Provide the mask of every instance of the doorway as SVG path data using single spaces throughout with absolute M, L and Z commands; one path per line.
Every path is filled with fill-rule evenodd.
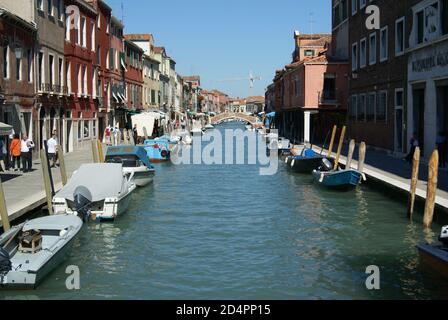
M 395 152 L 399 153 L 403 153 L 405 144 L 404 139 L 405 136 L 404 131 L 404 110 L 403 112 L 404 104 L 404 89 L 396 89 L 395 94 L 395 148 Z
M 425 120 L 425 89 L 424 85 L 422 86 L 415 86 L 413 89 L 413 132 L 418 138 L 419 143 L 422 156 L 425 156 L 425 132 L 424 128 Z

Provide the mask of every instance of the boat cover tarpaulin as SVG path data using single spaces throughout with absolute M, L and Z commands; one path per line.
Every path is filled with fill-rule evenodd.
M 67 199 L 74 202 L 74 192 L 78 186 L 85 186 L 91 193 L 93 202 L 101 201 L 107 198 L 111 198 L 118 197 L 121 193 L 125 192 L 124 187 L 123 178 L 124 180 L 122 164 L 84 164 L 75 172 L 67 184 L 56 194 L 55 198 L 60 198 Z
M 156 118 L 158 120 L 160 125 L 160 120 L 162 116 L 160 113 L 156 112 L 146 112 L 148 113 L 143 113 L 135 115 L 132 115 L 131 120 L 132 118 L 132 126 L 137 125 L 137 132 L 138 136 L 143 137 L 144 137 L 144 132 L 143 128 L 145 127 L 148 135 L 151 136 L 154 130 L 154 126 Z
M 3 123 L 0 122 L 0 136 L 7 136 L 11 135 L 13 131 L 13 127 L 7 124 Z

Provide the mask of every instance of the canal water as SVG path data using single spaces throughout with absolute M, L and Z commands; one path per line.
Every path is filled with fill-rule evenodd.
M 413 225 L 406 218 L 406 208 L 403 202 L 364 186 L 352 192 L 333 192 L 315 187 L 311 177 L 292 173 L 280 162 L 278 174 L 271 176 L 260 176 L 257 165 L 224 165 L 220 166 L 157 164 L 157 176 L 152 186 L 136 191 L 128 212 L 112 223 L 86 225 L 77 239 L 70 259 L 49 275 L 36 291 L 0 291 L 0 298 L 7 299 L 343 299 L 415 299 L 448 298 L 448 283 L 419 265 L 415 244 L 436 240 L 440 225 L 436 224 L 432 232 L 424 232 L 419 216 Z M 66 290 L 66 268 L 70 265 L 79 266 L 81 274 L 81 289 L 77 291 Z M 366 268 L 371 265 L 379 266 L 381 273 L 381 290 L 366 290 Z M 236 123 L 221 125 L 219 130 L 245 127 Z

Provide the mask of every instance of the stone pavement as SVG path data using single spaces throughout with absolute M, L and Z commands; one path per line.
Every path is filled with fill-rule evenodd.
M 412 165 L 401 159 L 393 156 L 384 151 L 368 148 L 366 154 L 365 174 L 372 179 L 381 181 L 404 192 L 409 192 L 410 188 L 412 169 Z M 439 169 L 438 188 L 436 203 L 439 208 L 448 211 L 448 170 L 444 169 Z M 422 161 L 420 166 L 419 175 L 419 181 L 416 195 L 421 199 L 426 199 L 428 171 L 428 164 Z M 342 153 L 341 164 L 345 165 L 348 152 L 348 144 L 345 144 Z M 356 147 L 354 159 L 358 160 L 358 146 Z M 322 147 L 314 147 L 316 151 L 320 152 Z M 356 160 L 352 165 L 353 169 L 357 167 Z M 337 150 L 335 146 L 333 156 Z M 324 154 L 327 152 L 325 149 Z
M 3 186 L 9 217 L 11 222 L 32 211 L 46 204 L 46 198 L 44 186 L 41 162 L 38 159 L 33 162 L 33 172 L 24 174 L 15 178 L 3 182 Z M 91 148 L 86 147 L 77 151 L 64 155 L 68 179 L 70 178 L 73 172 L 77 170 L 81 164 L 94 162 L 93 160 Z M 61 176 L 59 168 L 53 168 L 52 173 L 56 192 L 62 188 Z M 7 173 L 5 175 L 9 178 L 11 174 Z

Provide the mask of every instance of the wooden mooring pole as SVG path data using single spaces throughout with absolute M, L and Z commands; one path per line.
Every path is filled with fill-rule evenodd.
M 97 142 L 97 146 L 98 152 L 99 163 L 104 163 L 105 161 L 105 159 L 103 149 L 103 144 L 98 138 Z
M 409 198 L 408 203 L 408 210 L 407 214 L 409 219 L 412 220 L 414 211 L 415 205 L 416 192 L 417 188 L 419 172 L 420 158 L 421 153 L 419 147 L 417 147 L 414 153 L 413 160 L 413 164 L 411 182 Z
M 48 210 L 50 215 L 53 215 L 53 211 L 52 202 L 53 195 L 50 177 L 50 169 L 48 163 L 48 158 L 45 149 L 41 150 L 41 158 L 42 168 L 44 183 L 47 202 Z
M 346 169 L 350 169 L 351 167 L 352 162 L 355 148 L 356 147 L 356 143 L 355 140 L 351 140 L 350 142 L 348 156 L 347 155 L 347 160 Z
M 333 128 L 332 134 L 330 142 L 328 154 L 328 158 L 331 158 L 333 150 L 334 143 L 336 136 L 337 132 L 337 128 L 336 124 Z
M 360 173 L 364 173 L 364 168 L 366 156 L 366 146 L 365 142 L 361 142 L 360 146 L 359 147 L 359 153 L 358 166 L 358 170 Z
M 428 181 L 426 202 L 425 206 L 424 219 L 423 223 L 425 228 L 430 228 L 432 224 L 434 215 L 436 195 L 437 190 L 438 178 L 438 173 L 439 157 L 438 150 L 435 150 L 432 155 L 429 162 L 428 173 Z
M 65 163 L 64 154 L 61 146 L 59 145 L 57 146 L 57 150 L 59 161 L 59 166 L 60 168 L 61 180 L 64 187 L 66 185 L 68 181 Z
M 3 231 L 5 232 L 9 230 L 10 230 L 9 216 L 7 210 L 5 197 L 4 193 L 3 186 L 2 182 L 0 180 L 0 214 L 2 222 L 3 227 Z
M 340 138 L 339 143 L 337 154 L 335 159 L 334 170 L 337 170 L 339 165 L 340 156 L 342 151 L 343 143 L 345 138 L 346 126 L 344 126 L 342 130 Z
M 97 144 L 96 140 L 92 139 L 91 142 L 92 155 L 93 163 L 99 163 L 98 154 Z

